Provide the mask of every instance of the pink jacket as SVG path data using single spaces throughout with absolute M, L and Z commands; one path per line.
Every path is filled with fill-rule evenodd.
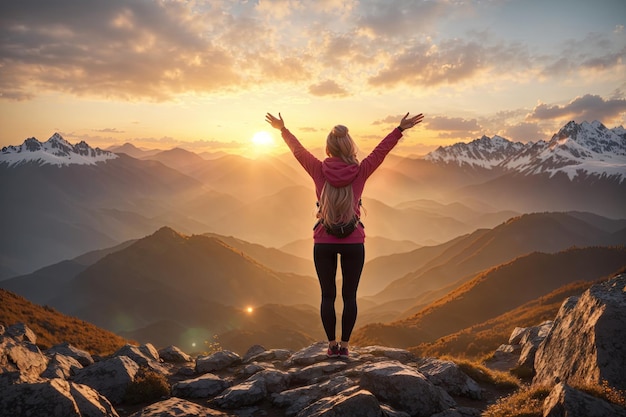
M 312 178 L 315 184 L 315 190 L 318 201 L 319 201 L 323 187 L 326 181 L 336 187 L 342 187 L 352 183 L 356 214 L 360 217 L 360 208 L 358 203 L 362 195 L 366 180 L 381 164 L 386 156 L 398 142 L 402 135 L 401 131 L 396 128 L 381 141 L 372 152 L 357 165 L 347 164 L 337 157 L 329 157 L 322 162 L 309 152 L 287 128 L 283 128 L 281 132 L 284 140 L 298 161 Z M 339 238 L 327 234 L 323 226 L 320 225 L 314 229 L 314 243 L 363 243 L 365 238 L 365 231 L 361 225 L 350 235 L 345 238 Z

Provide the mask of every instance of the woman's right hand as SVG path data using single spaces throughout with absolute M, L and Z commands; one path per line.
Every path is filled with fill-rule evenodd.
M 282 130 L 285 126 L 284 120 L 283 120 L 281 115 L 279 111 L 279 118 L 277 118 L 271 114 L 269 113 L 266 114 L 266 118 L 265 120 L 274 128 L 280 130 Z
M 410 118 L 408 118 L 409 114 L 408 112 L 402 119 L 400 122 L 399 126 L 401 130 L 405 130 L 413 127 L 418 124 L 422 121 L 424 117 L 422 113 L 419 114 Z

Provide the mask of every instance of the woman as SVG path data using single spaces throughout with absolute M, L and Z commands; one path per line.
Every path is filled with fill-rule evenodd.
M 356 147 L 345 126 L 339 125 L 335 126 L 327 137 L 326 148 L 327 158 L 322 162 L 304 148 L 295 136 L 287 129 L 280 113 L 278 119 L 268 112 L 265 119 L 272 127 L 281 131 L 281 135 L 298 161 L 314 180 L 319 209 L 317 216 L 319 220 L 314 229 L 314 262 L 321 288 L 321 318 L 329 344 L 327 353 L 329 357 L 349 357 L 349 340 L 356 321 L 357 313 L 356 293 L 364 263 L 364 229 L 359 220 L 360 214 L 360 201 L 366 180 L 375 171 L 402 136 L 402 132 L 420 123 L 423 118 L 422 114 L 408 118 L 409 112 L 404 116 L 397 127 L 381 141 L 375 149 L 360 164 L 356 157 Z M 335 280 L 339 255 L 343 279 L 342 292 L 343 303 L 342 330 L 340 344 L 336 341 L 336 316 L 335 309 L 336 287 Z

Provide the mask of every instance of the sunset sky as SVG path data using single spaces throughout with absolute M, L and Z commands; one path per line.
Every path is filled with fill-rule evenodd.
M 439 146 L 496 134 L 524 142 L 548 139 L 568 121 L 601 120 L 608 128 L 626 124 L 626 0 L 418 0 L 312 1 L 162 0 L 21 0 L 0 2 L 0 146 L 16 145 L 33 136 L 44 142 L 57 131 L 73 144 L 81 140 L 102 148 L 130 142 L 139 147 L 169 149 L 178 146 L 196 152 L 224 151 L 251 154 L 258 146 L 283 153 L 286 148 L 264 120 L 265 112 L 282 113 L 288 127 L 308 146 L 320 146 L 332 125 L 346 124 L 361 148 L 369 150 L 406 112 L 426 114 L 423 124 L 409 133 L 398 150 L 406 154 L 423 154 Z M 276 143 L 254 144 L 251 139 L 259 131 L 271 132 Z

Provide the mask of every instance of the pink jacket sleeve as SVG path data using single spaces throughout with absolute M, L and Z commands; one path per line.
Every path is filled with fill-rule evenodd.
M 323 176 L 322 171 L 322 162 L 307 150 L 291 132 L 286 128 L 282 128 L 281 133 L 282 137 L 298 161 L 307 172 L 314 180 L 318 177 Z
M 361 161 L 361 172 L 365 179 L 367 178 L 380 166 L 387 155 L 395 146 L 403 135 L 399 129 L 395 128 L 392 132 L 387 135 L 366 158 Z

